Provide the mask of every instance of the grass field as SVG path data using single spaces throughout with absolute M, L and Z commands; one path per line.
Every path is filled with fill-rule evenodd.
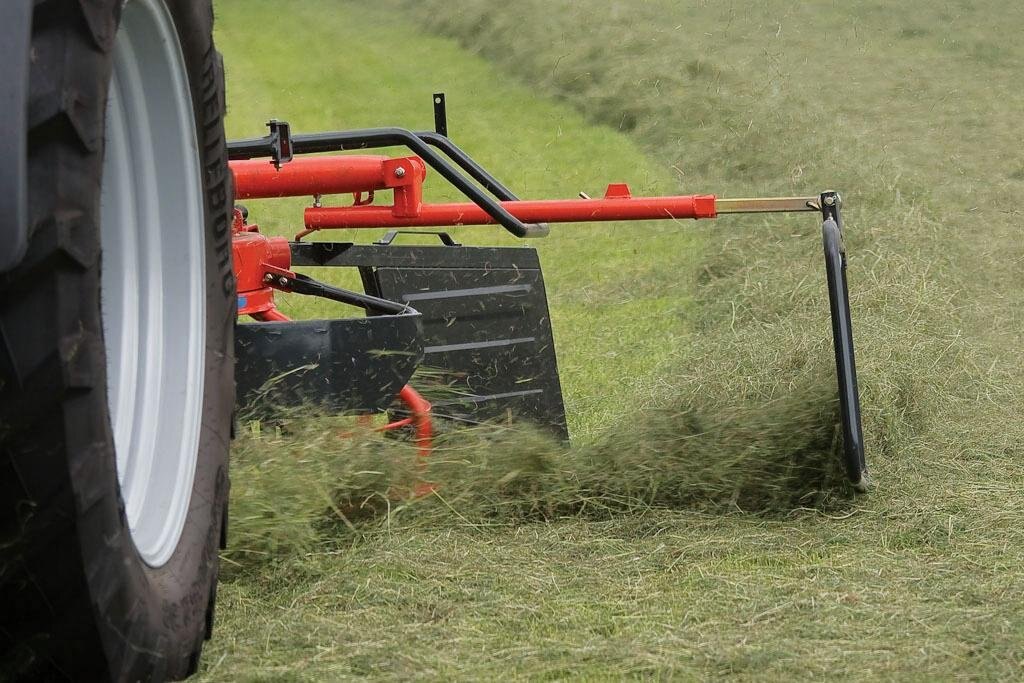
M 830 342 L 817 225 L 808 218 L 724 218 L 708 224 L 567 227 L 539 244 L 547 276 L 573 435 L 595 450 L 560 455 L 570 464 L 607 469 L 626 483 L 603 493 L 640 492 L 627 515 L 484 515 L 472 485 L 495 486 L 503 471 L 551 454 L 534 441 L 497 445 L 481 476 L 451 482 L 452 510 L 399 513 L 349 530 L 324 512 L 335 488 L 353 483 L 352 463 L 373 462 L 371 443 L 342 444 L 308 423 L 291 440 L 243 433 L 234 452 L 232 537 L 219 602 L 218 629 L 205 654 L 202 676 L 209 680 L 587 678 L 647 677 L 1006 679 L 1024 676 L 1024 510 L 1022 506 L 1024 305 L 1018 291 L 1024 256 L 1016 194 L 1024 185 L 1019 129 L 1024 102 L 1024 10 L 1012 2 L 952 3 L 712 3 L 563 1 L 509 3 L 390 0 L 371 10 L 358 3 L 304 0 L 290 5 L 295 34 L 272 46 L 265 35 L 279 4 L 218 0 L 218 42 L 227 62 L 231 136 L 255 135 L 268 117 L 288 118 L 298 130 L 393 123 L 428 127 L 430 92 L 448 91 L 453 137 L 526 197 L 599 192 L 606 181 L 629 180 L 637 192 L 713 192 L 726 196 L 812 193 L 833 186 L 846 196 L 850 274 L 869 460 L 877 488 L 868 496 L 826 505 L 792 504 L 754 515 L 742 497 L 730 508 L 691 495 L 647 496 L 659 482 L 693 493 L 697 479 L 737 473 L 721 463 L 750 463 L 750 454 L 784 455 L 827 421 L 828 371 Z M 674 446 L 670 429 L 692 404 L 721 419 L 694 448 Z M 295 231 L 299 204 L 250 208 L 259 222 L 283 234 Z M 464 229 L 467 242 L 505 241 L 487 229 Z

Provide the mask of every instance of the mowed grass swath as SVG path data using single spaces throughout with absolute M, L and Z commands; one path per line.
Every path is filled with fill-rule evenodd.
M 311 2 L 295 5 L 304 40 L 270 54 L 248 50 L 273 12 L 271 4 L 221 2 L 217 16 L 228 69 L 231 136 L 254 134 L 270 115 L 290 119 L 298 131 L 393 122 L 427 128 L 430 91 L 448 90 L 454 138 L 526 197 L 600 191 L 606 181 L 629 180 L 637 192 L 716 191 L 723 195 L 800 194 L 830 186 L 845 191 L 853 300 L 869 454 L 878 489 L 852 503 L 816 478 L 759 473 L 765 454 L 822 454 L 830 449 L 830 340 L 816 221 L 772 219 L 664 226 L 567 226 L 539 246 L 544 260 L 571 424 L 583 447 L 567 452 L 537 437 L 488 432 L 440 450 L 432 475 L 444 483 L 437 498 L 410 505 L 386 495 L 393 482 L 412 478 L 403 446 L 369 437 L 341 440 L 330 421 L 293 423 L 280 438 L 269 429 L 240 437 L 234 460 L 232 578 L 220 589 L 219 629 L 205 663 L 208 678 L 317 679 L 372 675 L 387 678 L 601 677 L 731 675 L 750 678 L 920 676 L 1012 677 L 1021 671 L 1023 625 L 1014 599 L 1024 585 L 1017 493 L 1021 485 L 1021 300 L 1001 291 L 1023 259 L 1017 217 L 1004 199 L 1022 183 L 1012 138 L 1020 101 L 1019 52 L 1007 27 L 1024 24 L 1009 3 L 954 11 L 912 2 L 905 11 L 855 4 L 815 11 L 770 4 L 739 13 L 724 7 L 582 3 L 511 8 L 474 1 L 453 12 L 430 3 L 388 4 L 385 9 Z M 399 8 L 496 62 L 497 70 L 400 19 Z M 259 223 L 292 233 L 298 204 L 259 210 Z M 487 228 L 459 231 L 465 242 L 502 241 Z M 530 90 L 562 99 L 583 114 L 532 97 Z M 837 49 L 822 49 L 821 25 L 831 26 Z

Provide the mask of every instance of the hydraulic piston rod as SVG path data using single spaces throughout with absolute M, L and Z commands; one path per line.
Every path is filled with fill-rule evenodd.
M 716 210 L 717 214 L 742 213 L 796 212 L 813 211 L 820 211 L 819 197 L 781 197 L 779 198 L 716 198 Z

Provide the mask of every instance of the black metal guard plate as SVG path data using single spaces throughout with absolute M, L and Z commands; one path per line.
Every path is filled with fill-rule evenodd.
M 467 424 L 516 416 L 548 427 L 563 439 L 568 437 L 544 281 L 535 249 L 523 247 L 479 247 L 354 245 L 346 243 L 292 243 L 292 266 L 344 266 L 361 268 L 370 294 L 410 304 L 423 315 L 424 345 L 423 367 L 442 370 L 451 390 L 450 397 L 433 398 L 434 414 Z
M 423 356 L 422 327 L 418 311 L 405 314 L 335 320 L 241 323 L 236 326 L 236 359 L 237 405 L 240 411 L 266 416 L 279 410 L 312 406 L 329 412 L 374 411 L 387 408 L 401 388 L 407 383 Z
M 540 269 L 540 263 L 535 249 L 526 247 L 451 247 L 428 245 L 362 245 L 351 243 L 308 242 L 291 242 L 292 266 L 372 267 L 478 269 L 483 268 Z
M 822 231 L 838 384 L 844 447 L 844 462 L 849 480 L 859 490 L 867 490 L 868 483 L 852 332 L 852 326 L 846 272 L 846 261 L 839 224 L 830 216 L 823 222 Z

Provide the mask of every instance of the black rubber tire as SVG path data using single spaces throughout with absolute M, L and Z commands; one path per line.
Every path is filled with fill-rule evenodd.
M 234 395 L 233 368 L 234 284 L 231 268 L 229 205 L 231 194 L 223 126 L 223 67 L 212 41 L 213 14 L 209 0 L 165 0 L 179 34 L 193 96 L 205 195 L 207 287 L 207 348 L 201 437 L 190 508 L 180 542 L 169 562 L 156 570 L 142 561 L 130 536 L 118 483 L 107 400 L 106 363 L 100 311 L 101 256 L 99 206 L 105 112 L 114 40 L 123 0 L 35 0 L 28 110 L 30 241 L 28 253 L 16 269 L 0 279 L 0 679 L 159 680 L 189 676 L 196 669 L 201 648 L 212 627 L 219 549 L 224 540 L 228 487 L 228 451 Z

